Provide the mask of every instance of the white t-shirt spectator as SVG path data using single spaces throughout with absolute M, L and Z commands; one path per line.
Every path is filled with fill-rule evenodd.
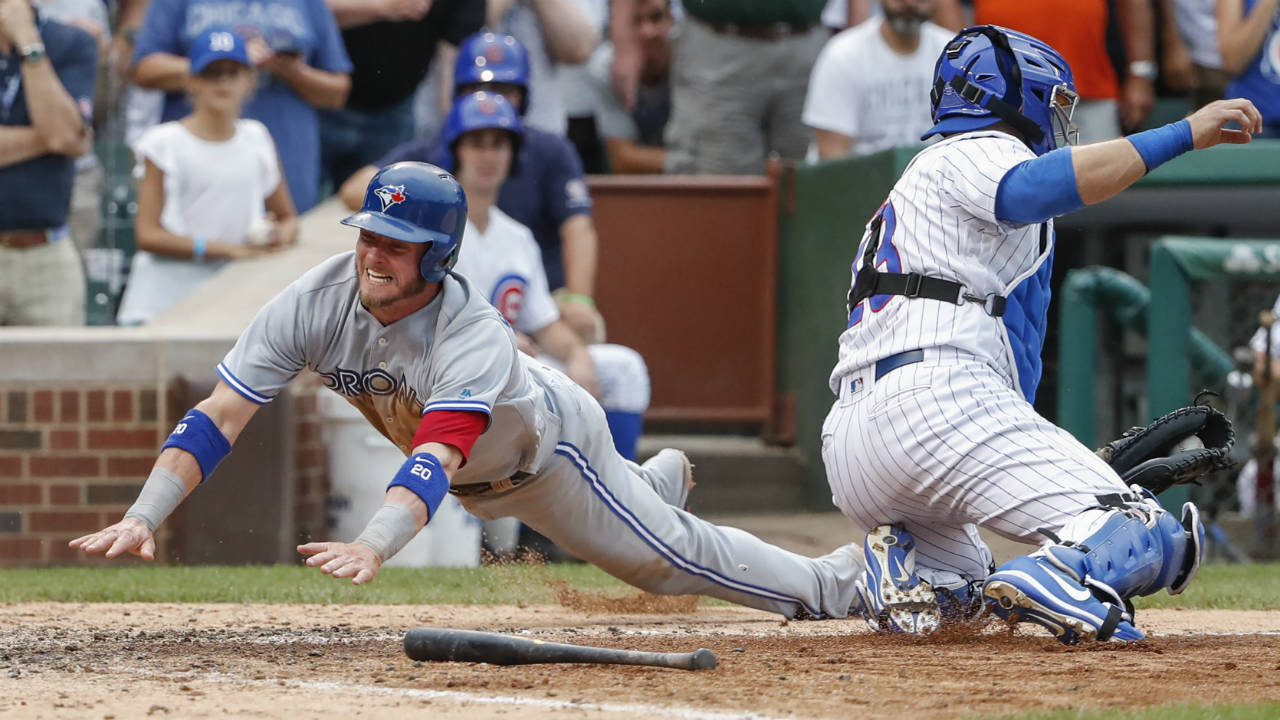
M 883 18 L 874 17 L 833 37 L 822 50 L 813 69 L 802 119 L 809 127 L 835 132 L 853 138 L 852 155 L 864 155 L 903 145 L 918 144 L 920 136 L 930 127 L 929 98 L 936 60 L 954 33 L 927 21 L 922 25 L 919 45 L 911 55 L 901 55 L 891 49 L 879 33 Z
M 482 232 L 468 220 L 458 260 L 454 269 L 465 278 L 497 309 L 516 331 L 533 335 L 559 319 L 559 309 L 550 293 L 539 247 L 530 230 L 493 206 L 489 211 L 489 221 L 486 231 Z
M 251 223 L 265 216 L 265 201 L 281 183 L 280 166 L 275 146 L 265 126 L 257 120 L 243 119 L 237 121 L 235 134 L 228 140 L 218 142 L 199 139 L 176 120 L 160 124 L 143 133 L 132 148 L 138 164 L 134 174 L 141 179 L 147 159 L 163 172 L 164 204 L 159 222 L 167 231 L 184 236 L 200 235 L 213 242 L 244 243 Z M 159 256 L 140 250 L 135 255 L 117 319 L 120 324 L 135 324 L 151 320 L 224 265 L 226 261 L 195 262 L 191 260 Z

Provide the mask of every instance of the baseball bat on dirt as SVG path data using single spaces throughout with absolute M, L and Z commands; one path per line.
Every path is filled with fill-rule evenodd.
M 481 662 L 497 665 L 510 665 L 548 663 L 576 663 L 642 665 L 690 670 L 714 669 L 718 660 L 712 650 L 704 648 L 688 653 L 666 653 L 635 651 L 547 642 L 495 633 L 442 628 L 420 627 L 407 632 L 404 641 L 405 652 L 412 660 L 425 661 Z

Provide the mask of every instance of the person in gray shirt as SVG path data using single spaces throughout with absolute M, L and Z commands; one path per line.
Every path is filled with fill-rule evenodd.
M 693 482 L 685 453 L 668 448 L 642 466 L 624 459 L 614 450 L 603 411 L 590 394 L 560 373 L 519 352 L 512 329 L 487 299 L 453 271 L 466 221 L 466 196 L 453 176 L 428 163 L 403 162 L 384 167 L 369 183 L 362 209 L 342 222 L 360 229 L 356 250 L 335 256 L 305 274 L 264 307 L 217 368 L 220 384 L 176 425 L 138 499 L 120 522 L 70 542 L 71 547 L 115 557 L 127 552 L 154 559 L 156 526 L 215 468 L 259 406 L 270 401 L 304 367 L 316 371 L 330 388 L 359 408 L 372 425 L 409 456 L 388 487 L 383 505 L 353 542 L 313 542 L 298 546 L 310 566 L 360 585 L 374 579 L 382 563 L 400 549 L 429 521 L 447 492 L 453 492 L 469 511 L 485 520 L 514 515 L 570 553 L 635 586 L 654 593 L 708 595 L 793 618 L 844 617 L 864 606 L 855 580 L 863 571 L 861 552 L 850 544 L 815 560 L 782 550 L 738 529 L 712 525 L 681 509 Z

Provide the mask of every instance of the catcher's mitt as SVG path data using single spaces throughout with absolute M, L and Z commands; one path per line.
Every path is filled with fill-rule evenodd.
M 1210 473 L 1231 467 L 1233 463 L 1228 457 L 1235 439 L 1231 421 L 1220 411 L 1205 405 L 1193 405 L 1170 412 L 1146 427 L 1131 428 L 1118 439 L 1098 450 L 1097 454 L 1113 468 L 1127 484 L 1137 484 L 1158 494 L 1175 484 L 1194 483 Z

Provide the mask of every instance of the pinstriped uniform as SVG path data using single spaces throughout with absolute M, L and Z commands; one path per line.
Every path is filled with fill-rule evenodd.
M 217 369 L 221 379 L 246 398 L 266 404 L 305 367 L 313 370 L 364 413 L 374 427 L 409 453 L 422 414 L 437 409 L 483 412 L 490 421 L 464 465 L 451 479 L 465 508 L 483 519 L 516 516 L 569 552 L 640 588 L 664 594 L 703 594 L 786 615 L 846 616 L 855 596 L 854 580 L 863 568 L 855 549 L 848 546 L 819 559 L 805 557 L 774 547 L 741 530 L 712 525 L 681 509 L 687 494 L 684 462 L 663 462 L 664 453 L 642 467 L 616 453 L 603 410 L 591 395 L 560 373 L 517 351 L 512 328 L 464 276 L 447 275 L 437 298 L 418 311 L 384 327 L 359 303 L 353 253 L 344 253 L 312 269 L 264 307 Z M 382 488 L 373 478 L 370 493 Z
M 837 398 L 822 429 L 823 455 L 835 505 L 864 529 L 901 522 L 916 540 L 918 567 L 959 572 L 971 579 L 985 578 L 992 560 L 974 525 L 982 525 L 1004 536 L 1031 543 L 1044 540 L 1041 529 L 1056 531 L 1081 510 L 1098 504 L 1095 496 L 1127 490 L 1107 465 L 1067 433 L 1038 415 L 1020 392 L 1011 342 L 1003 322 L 972 302 L 957 304 L 921 298 L 874 296 L 853 310 L 850 327 L 841 335 L 839 359 L 829 381 Z M 1023 143 L 1004 133 L 987 131 L 955 135 L 927 148 L 913 160 L 888 196 L 880 241 L 892 249 L 877 256 L 880 271 L 921 274 L 959 282 L 975 295 L 1006 294 L 1038 269 L 1050 252 L 1039 225 L 1010 225 L 995 218 L 995 195 L 1001 178 L 1012 167 L 1035 156 Z M 924 359 L 876 377 L 876 361 L 918 348 Z

